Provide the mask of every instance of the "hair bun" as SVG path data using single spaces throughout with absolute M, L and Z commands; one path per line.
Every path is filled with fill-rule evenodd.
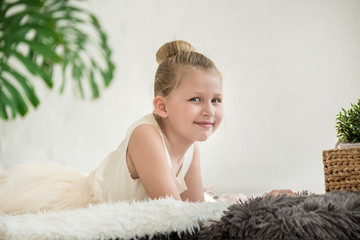
M 156 54 L 156 59 L 158 63 L 159 64 L 166 60 L 166 59 L 176 55 L 180 53 L 185 52 L 196 51 L 194 47 L 189 43 L 185 41 L 181 40 L 178 40 L 174 41 L 166 43 L 160 47 Z

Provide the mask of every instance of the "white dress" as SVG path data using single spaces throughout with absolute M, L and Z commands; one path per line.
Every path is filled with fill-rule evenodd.
M 0 175 L 0 213 L 11 214 L 19 214 L 27 212 L 35 212 L 41 210 L 61 210 L 85 207 L 90 203 L 93 204 L 106 201 L 135 200 L 144 200 L 149 198 L 140 180 L 131 178 L 126 161 L 126 153 L 129 140 L 134 129 L 138 126 L 144 124 L 149 124 L 154 126 L 159 132 L 163 140 L 164 145 L 170 168 L 177 186 L 179 194 L 187 189 L 184 179 L 192 161 L 193 157 L 193 147 L 190 148 L 185 155 L 183 164 L 177 176 L 176 175 L 165 143 L 163 134 L 152 114 L 149 114 L 132 124 L 128 130 L 124 139 L 116 150 L 108 155 L 97 168 L 89 174 L 85 174 L 70 168 L 58 165 L 47 163 L 37 163 L 20 165 L 7 170 Z

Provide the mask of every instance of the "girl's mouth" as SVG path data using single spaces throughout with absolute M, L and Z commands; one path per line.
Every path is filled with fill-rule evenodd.
M 212 127 L 214 123 L 210 122 L 195 122 L 196 124 L 204 128 L 208 128 Z

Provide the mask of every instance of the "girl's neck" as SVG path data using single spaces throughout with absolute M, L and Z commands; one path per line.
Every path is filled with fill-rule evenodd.
M 189 148 L 193 145 L 194 141 L 181 137 L 178 136 L 172 131 L 164 125 L 164 134 L 165 142 L 169 152 L 171 159 L 175 161 L 180 161 L 184 158 L 183 157 Z

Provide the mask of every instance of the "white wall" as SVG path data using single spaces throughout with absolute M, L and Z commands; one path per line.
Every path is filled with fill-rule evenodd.
M 198 50 L 214 60 L 224 75 L 224 100 L 226 115 L 222 127 L 206 142 L 201 144 L 204 185 L 214 187 L 219 191 L 241 192 L 250 195 L 257 195 L 276 188 L 290 188 L 296 191 L 305 190 L 320 193 L 324 193 L 322 150 L 333 148 L 336 142 L 335 117 L 342 107 L 347 108 L 360 97 L 360 1 L 354 0 L 278 0 L 240 1 L 200 0 L 196 1 L 152 0 L 124 1 L 115 0 L 93 1 L 86 6 L 97 15 L 108 34 L 117 67 L 114 81 L 110 88 L 104 91 L 102 97 L 95 101 L 82 101 L 76 98 L 70 90 L 61 96 L 39 84 L 42 103 L 38 109 L 31 111 L 25 118 L 7 122 L 0 121 L 0 168 L 4 169 L 19 163 L 42 161 L 56 162 L 85 171 L 93 170 L 107 154 L 117 147 L 130 123 L 152 110 L 152 83 L 156 68 L 155 53 L 163 43 L 176 39 L 184 39 L 193 44 Z

